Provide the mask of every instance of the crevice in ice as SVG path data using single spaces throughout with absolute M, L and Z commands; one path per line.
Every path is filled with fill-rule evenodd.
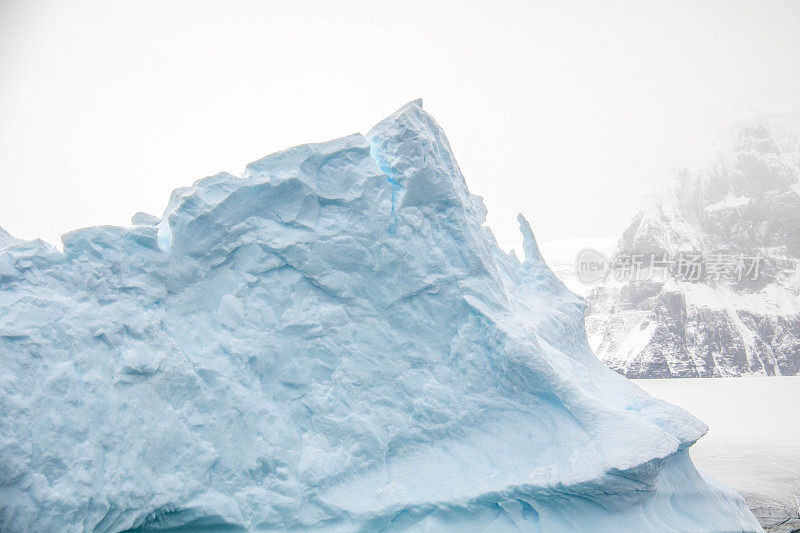
M 394 215 L 397 208 L 398 198 L 405 188 L 404 185 L 395 177 L 400 174 L 388 164 L 374 145 L 374 142 L 371 138 L 369 142 L 370 146 L 369 154 L 375 161 L 379 168 L 386 176 L 387 183 L 391 186 L 391 193 L 390 197 L 392 222 L 388 230 L 390 234 L 395 234 L 398 227 L 398 222 Z

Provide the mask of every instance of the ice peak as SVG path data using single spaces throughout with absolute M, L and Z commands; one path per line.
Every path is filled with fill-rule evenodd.
M 523 248 L 526 261 L 542 262 L 543 259 L 530 225 L 526 218 L 520 213 L 516 216 L 519 223 L 520 230 L 523 236 Z
M 442 129 L 428 113 L 421 108 L 421 100 L 415 100 L 405 105 L 372 128 L 367 134 L 371 149 L 371 154 L 394 187 L 399 206 L 446 206 L 461 205 L 471 214 L 477 215 L 483 221 L 483 208 L 469 192 L 462 174 L 453 156 L 451 147 Z
M 137 212 L 132 216 L 131 222 L 133 225 L 156 226 L 159 224 L 160 220 L 159 218 L 153 215 L 143 212 Z
M 18 241 L 18 240 L 0 226 L 0 246 L 2 246 Z

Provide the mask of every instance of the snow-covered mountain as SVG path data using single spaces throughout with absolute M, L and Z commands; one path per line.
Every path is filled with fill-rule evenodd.
M 665 177 L 662 185 L 650 195 L 616 244 L 615 259 L 662 260 L 672 261 L 672 273 L 665 269 L 644 270 L 645 275 L 632 276 L 630 270 L 617 277 L 614 270 L 587 295 L 587 327 L 594 350 L 608 366 L 629 377 L 661 377 L 734 376 L 743 374 L 796 375 L 800 370 L 800 118 L 798 114 L 762 114 L 746 112 L 718 130 L 707 143 L 677 162 Z M 698 259 L 702 254 L 700 271 L 674 269 L 679 259 L 685 268 Z
M 251 163 L 241 178 L 222 173 L 175 191 L 161 220 L 137 214 L 134 227 L 92 227 L 65 234 L 62 253 L 40 241 L 5 244 L 0 252 L 0 527 L 9 531 L 113 531 L 207 525 L 269 530 L 382 531 L 759 531 L 759 525 L 738 495 L 697 473 L 688 451 L 707 429 L 686 411 L 651 397 L 597 360 L 586 341 L 582 300 L 566 289 L 542 260 L 529 224 L 520 217 L 526 260 L 503 252 L 486 226 L 483 201 L 469 193 L 443 132 L 415 101 L 363 134 L 294 148 Z

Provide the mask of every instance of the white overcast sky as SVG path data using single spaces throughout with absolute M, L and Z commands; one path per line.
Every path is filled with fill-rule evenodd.
M 127 224 L 136 210 L 161 215 L 171 190 L 223 169 L 238 175 L 248 161 L 293 145 L 326 140 L 367 129 L 407 101 L 420 97 L 446 131 L 471 190 L 485 198 L 491 226 L 504 248 L 519 247 L 515 213 L 527 215 L 540 242 L 611 234 L 620 230 L 632 215 L 641 192 L 656 182 L 662 169 L 718 123 L 726 120 L 739 99 L 780 109 L 800 109 L 800 1 L 459 2 L 149 1 L 0 1 L 0 225 L 16 236 L 58 242 L 61 233 L 86 225 Z

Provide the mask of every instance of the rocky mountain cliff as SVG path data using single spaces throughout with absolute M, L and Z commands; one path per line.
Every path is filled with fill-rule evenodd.
M 719 129 L 709 141 L 671 167 L 656 191 L 650 194 L 618 241 L 604 281 L 595 285 L 587 295 L 586 322 L 591 346 L 609 367 L 631 378 L 736 376 L 741 374 L 796 375 L 800 369 L 800 147 L 800 114 L 766 115 L 747 112 Z

